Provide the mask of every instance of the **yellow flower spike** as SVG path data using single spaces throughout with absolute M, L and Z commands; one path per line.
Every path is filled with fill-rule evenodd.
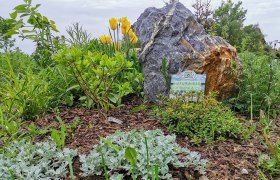
M 127 26 L 125 27 L 121 27 L 122 34 L 124 35 L 128 33 L 130 29 L 131 28 Z
M 109 19 L 110 28 L 113 30 L 116 30 L 117 28 L 118 22 L 116 18 L 113 18 Z
M 112 43 L 112 39 L 110 35 L 106 36 L 106 42 L 107 44 L 111 44 Z
M 136 36 L 134 32 L 130 29 L 128 33 L 131 40 Z
M 100 36 L 100 40 L 102 44 L 106 44 L 107 42 L 106 37 L 107 36 L 104 35 Z
M 138 39 L 136 35 L 131 39 L 132 44 L 134 44 L 135 45 L 138 41 Z
M 122 23 L 126 21 L 128 21 L 127 17 L 123 17 L 119 19 L 119 22 Z

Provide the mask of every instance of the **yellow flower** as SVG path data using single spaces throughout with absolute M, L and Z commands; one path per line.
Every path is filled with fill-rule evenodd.
M 131 38 L 132 45 L 133 43 L 135 45 L 138 41 L 138 39 L 136 35 L 135 34 L 133 38 Z
M 106 44 L 107 43 L 106 38 L 105 34 L 104 36 L 103 34 L 101 37 L 100 35 L 100 40 L 102 44 Z
M 102 44 L 108 44 L 112 43 L 112 39 L 109 34 L 108 36 L 102 35 L 101 37 L 100 35 L 100 40 Z
M 122 34 L 127 34 L 130 29 L 131 25 L 130 21 L 128 21 L 127 17 L 123 17 L 120 19 L 121 25 Z
M 111 44 L 112 43 L 112 39 L 110 35 L 108 35 L 107 37 L 106 35 L 106 40 L 107 44 Z
M 132 43 L 135 44 L 138 42 L 138 39 L 135 33 L 131 30 L 129 32 L 129 36 Z
M 109 20 L 110 27 L 112 30 L 116 30 L 117 29 L 117 25 L 118 23 L 116 18 L 112 18 L 110 19 Z
M 119 22 L 122 23 L 126 21 L 128 21 L 127 17 L 123 17 L 119 19 Z
M 121 27 L 121 30 L 122 34 L 125 34 L 123 35 L 127 34 L 128 30 L 127 27 Z
M 136 36 L 134 32 L 131 30 L 130 29 L 128 33 L 130 38 L 131 39 L 132 39 Z

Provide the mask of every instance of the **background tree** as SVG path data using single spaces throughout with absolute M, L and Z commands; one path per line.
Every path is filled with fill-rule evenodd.
M 204 27 L 206 32 L 211 34 L 211 30 L 214 24 L 213 16 L 213 12 L 210 7 L 211 5 L 211 0 L 196 0 L 192 6 L 194 9 L 194 15 L 196 16 L 198 23 L 202 24 Z
M 264 36 L 264 35 L 259 27 L 259 25 L 257 24 L 255 25 L 251 25 L 245 26 L 242 30 L 242 38 L 241 47 L 241 51 L 256 52 L 262 52 L 264 51 L 266 46 L 266 42 Z
M 244 10 L 241 5 L 243 4 L 240 0 L 239 2 L 235 4 L 230 0 L 227 1 L 223 1 L 220 7 L 214 11 L 213 17 L 215 21 L 215 31 L 217 35 L 222 37 L 227 40 L 230 44 L 234 46 L 238 49 L 240 49 L 241 44 L 242 40 L 242 33 L 239 33 L 242 31 L 244 20 L 245 22 L 247 10 Z
M 6 52 L 10 51 L 13 46 L 14 48 L 15 39 L 10 36 L 5 36 L 5 35 L 13 26 L 10 24 L 6 22 L 8 21 L 0 16 L 0 50 L 4 50 L 2 51 Z

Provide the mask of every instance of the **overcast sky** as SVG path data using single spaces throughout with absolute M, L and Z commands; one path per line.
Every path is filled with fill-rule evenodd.
M 33 0 L 33 4 L 43 4 L 39 9 L 40 13 L 55 21 L 60 32 L 60 34 L 65 34 L 65 28 L 76 22 L 80 22 L 86 30 L 92 34 L 92 37 L 97 37 L 102 34 L 107 34 L 108 28 L 108 19 L 112 17 L 118 17 L 126 16 L 133 22 L 135 22 L 142 12 L 148 7 L 154 6 L 155 7 L 160 7 L 164 6 L 164 0 Z M 259 24 L 263 32 L 266 36 L 266 41 L 271 41 L 280 39 L 280 0 L 243 0 L 243 7 L 248 10 L 247 14 L 245 24 Z M 21 4 L 24 0 L 0 0 L 0 16 L 8 18 L 13 9 L 16 5 Z M 18 40 L 17 45 L 25 52 L 30 53 L 35 50 L 31 42 L 23 41 Z M 179 0 L 189 8 L 192 10 L 191 5 L 195 0 Z M 212 0 L 212 8 L 218 7 L 222 0 Z M 238 2 L 238 0 L 233 0 L 234 2 Z

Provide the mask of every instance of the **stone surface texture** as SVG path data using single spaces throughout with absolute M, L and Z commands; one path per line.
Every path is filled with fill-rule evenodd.
M 195 17 L 189 9 L 179 2 L 176 2 L 159 9 L 152 7 L 147 9 L 141 14 L 136 23 L 134 23 L 133 28 L 141 43 L 142 47 L 139 57 L 139 61 L 142 65 L 145 79 L 144 88 L 145 97 L 149 100 L 156 102 L 158 94 L 168 94 L 168 89 L 166 81 L 162 71 L 162 61 L 166 58 L 168 74 L 172 75 L 184 70 L 192 70 L 200 74 L 206 73 L 206 88 L 205 93 L 207 94 L 212 91 L 218 92 L 218 99 L 223 99 L 231 97 L 237 90 L 236 82 L 241 69 L 241 65 L 237 55 L 236 49 L 220 37 L 212 37 L 207 35 L 202 25 L 197 22 Z

